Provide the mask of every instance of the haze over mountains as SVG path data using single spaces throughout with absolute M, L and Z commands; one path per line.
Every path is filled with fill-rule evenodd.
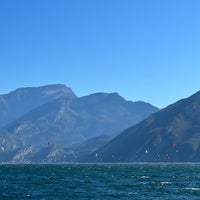
M 200 92 L 197 93 L 188 98 L 181 100 L 154 114 L 153 114 L 138 124 L 124 131 L 110 142 L 90 156 L 88 160 L 95 162 L 195 162 L 200 161 Z
M 137 123 L 159 109 L 145 102 L 131 102 L 124 99 L 116 93 L 98 93 L 83 97 L 78 98 L 71 89 L 59 84 L 57 85 L 52 85 L 36 88 L 22 88 L 8 94 L 0 96 L 0 126 L 3 127 L 0 131 L 0 162 L 35 162 L 74 161 L 80 155 L 91 152 L 95 150 L 107 142 L 124 129 Z
M 0 96 L 0 121 L 2 128 L 0 130 L 0 162 L 7 163 L 36 163 L 40 162 L 44 163 L 61 162 L 164 162 L 200 162 L 200 91 L 190 97 L 179 101 L 161 110 L 147 103 L 141 101 L 135 102 L 127 101 L 116 93 L 98 93 L 78 98 L 71 89 L 59 84 L 35 88 L 22 88 L 8 94 Z
M 33 109 L 54 99 L 56 99 L 60 97 L 64 97 L 72 99 L 76 98 L 76 96 L 71 89 L 66 87 L 65 85 L 57 84 L 55 85 L 51 85 L 40 87 L 21 88 L 17 89 L 14 91 L 4 95 L 0 95 L 0 118 L 0 128 L 16 119 L 29 111 Z

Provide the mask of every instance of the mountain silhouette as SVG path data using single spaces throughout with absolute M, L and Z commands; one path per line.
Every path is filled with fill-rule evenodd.
M 200 162 L 200 92 L 197 93 L 188 98 L 179 101 L 171 105 L 148 117 L 140 123 L 125 130 L 110 142 L 91 155 L 88 159 L 93 162 L 167 162 Z
M 56 99 L 60 97 L 64 97 L 72 99 L 77 97 L 76 96 L 71 89 L 66 87 L 65 85 L 60 84 L 56 84 L 54 85 L 50 85 L 39 87 L 19 88 L 14 91 L 4 95 L 0 95 L 0 128 L 1 128 L 14 120 L 22 116 L 26 113 L 33 109 L 54 99 Z

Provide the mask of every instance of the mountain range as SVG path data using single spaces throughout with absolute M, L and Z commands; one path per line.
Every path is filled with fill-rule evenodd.
M 136 124 L 151 114 L 159 110 L 159 109 L 147 103 L 141 101 L 135 102 L 127 101 L 116 93 L 98 93 L 78 98 L 71 89 L 61 84 L 30 88 L 20 88 L 8 94 L 0 96 L 0 126 L 2 127 L 0 130 L 0 162 L 10 162 L 14 163 L 21 162 L 25 163 L 34 162 L 62 162 L 75 161 L 96 150 L 109 141 L 126 128 Z
M 200 92 L 197 93 L 188 98 L 179 101 L 151 115 L 141 122 L 125 130 L 111 141 L 95 152 L 87 158 L 87 161 L 96 162 L 200 162 Z

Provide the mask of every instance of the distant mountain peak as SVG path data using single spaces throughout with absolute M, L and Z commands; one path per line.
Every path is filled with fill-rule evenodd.
M 38 87 L 27 87 L 19 88 L 7 94 L 1 95 L 0 96 L 0 110 L 3 116 L 0 122 L 0 128 L 8 123 L 9 123 L 14 120 L 35 108 L 48 102 L 55 99 L 63 97 L 69 99 L 73 99 L 77 98 L 77 97 L 71 89 L 62 84 L 52 84 L 54 85 L 49 85 Z
M 112 93 L 100 92 L 96 93 L 94 93 L 87 96 L 81 97 L 84 98 L 91 98 L 89 99 L 95 98 L 93 99 L 98 98 L 98 100 L 101 100 L 109 98 L 112 99 L 120 99 L 124 101 L 126 100 L 116 92 Z
M 44 89 L 43 93 L 46 95 L 49 95 L 56 94 L 56 93 L 61 95 L 62 92 L 64 96 L 68 96 L 68 98 L 70 93 L 70 98 L 77 98 L 77 97 L 74 93 L 71 88 L 64 86 L 66 85 L 60 84 L 55 84 L 53 85 L 49 85 L 42 87 L 40 87 Z
M 35 91 L 43 93 L 45 95 L 52 95 L 58 93 L 68 94 L 71 93 L 71 97 L 74 98 L 76 98 L 76 96 L 72 90 L 68 87 L 63 84 L 50 84 L 52 85 L 48 85 L 36 87 L 22 87 L 15 90 L 7 94 L 4 95 L 21 94 L 21 95 L 25 94 L 30 93 Z

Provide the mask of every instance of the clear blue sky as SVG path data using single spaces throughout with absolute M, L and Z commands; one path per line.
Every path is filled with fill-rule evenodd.
M 126 99 L 134 101 L 141 100 L 151 103 L 161 108 L 190 95 L 200 90 L 200 0 L 194 0 L 72 0 L 0 0 L 0 94 L 7 93 L 19 87 L 38 86 L 56 83 L 62 83 L 72 88 L 78 96 L 86 95 L 97 92 L 117 92 Z

